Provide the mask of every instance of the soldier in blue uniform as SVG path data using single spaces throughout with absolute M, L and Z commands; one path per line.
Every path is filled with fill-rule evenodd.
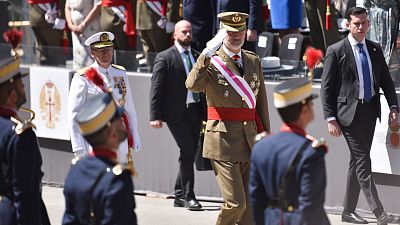
M 250 200 L 256 225 L 278 225 L 282 224 L 323 225 L 330 224 L 323 207 L 325 198 L 326 176 L 324 158 L 327 148 L 323 143 L 323 139 L 315 140 L 304 132 L 308 124 L 314 119 L 313 100 L 317 96 L 311 93 L 313 84 L 305 77 L 285 82 L 277 86 L 274 91 L 274 103 L 284 123 L 281 129 L 278 133 L 265 137 L 254 146 L 251 156 L 250 177 Z
M 135 205 L 135 201 L 133 193 L 133 185 L 130 170 L 118 163 L 117 156 L 118 146 L 127 138 L 127 132 L 122 120 L 123 108 L 117 106 L 111 94 L 102 93 L 94 96 L 87 101 L 82 109 L 78 113 L 76 118 L 83 136 L 93 147 L 93 151 L 87 156 L 81 159 L 75 163 L 70 170 L 65 182 L 64 192 L 66 208 L 62 223 L 63 225 L 96 224 L 131 225 L 137 225 L 137 219 L 134 211 Z
M 22 75 L 19 69 L 19 61 L 15 59 L 10 58 L 0 60 L 0 225 L 39 225 L 50 224 L 48 219 L 47 212 L 41 197 L 41 180 L 44 174 L 41 170 L 42 160 L 36 136 L 33 130 L 34 127 L 30 120 L 24 121 L 18 117 L 17 111 L 20 107 L 26 101 L 23 82 L 21 78 Z

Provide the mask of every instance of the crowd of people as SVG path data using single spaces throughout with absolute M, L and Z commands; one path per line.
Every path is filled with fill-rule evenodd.
M 145 52 L 159 52 L 154 59 L 147 57 L 152 73 L 150 95 L 150 127 L 161 129 L 165 122 L 180 150 L 179 167 L 174 189 L 175 197 L 173 206 L 196 210 L 203 208 L 193 190 L 195 180 L 193 164 L 200 136 L 202 121 L 206 121 L 201 155 L 210 161 L 223 201 L 216 225 L 283 224 L 330 224 L 324 209 L 326 181 L 325 158 L 327 147 L 323 139 L 311 137 L 305 130 L 314 119 L 313 100 L 319 96 L 312 93 L 312 82 L 307 78 L 298 78 L 281 83 L 275 87 L 272 97 L 267 95 L 260 58 L 251 50 L 256 38 L 260 20 L 255 9 L 262 5 L 262 1 L 220 1 L 214 12 L 219 23 L 214 35 L 196 26 L 199 21 L 179 20 L 177 1 L 137 1 L 136 27 L 133 31 L 133 3 L 129 1 L 95 1 L 83 7 L 88 2 L 67 0 L 65 5 L 66 23 L 73 33 L 81 63 L 72 80 L 68 100 L 68 116 L 72 146 L 75 158 L 65 181 L 64 194 L 66 205 L 62 224 L 138 224 L 135 212 L 134 186 L 131 176 L 135 174 L 131 153 L 140 149 L 141 145 L 132 90 L 123 66 L 112 64 L 114 49 L 123 45 L 118 42 L 125 39 L 128 47 L 138 30 Z M 399 220 L 386 212 L 379 198 L 372 175 L 370 153 L 376 120 L 380 115 L 379 89 L 382 89 L 390 107 L 388 127 L 397 127 L 399 107 L 394 87 L 381 45 L 366 39 L 370 22 L 366 8 L 350 7 L 346 13 L 348 36 L 341 40 L 331 40 L 321 19 L 319 27 L 320 35 L 326 37 L 321 44 L 326 51 L 320 94 L 329 133 L 335 137 L 344 136 L 350 150 L 350 160 L 341 221 L 352 223 L 369 223 L 355 212 L 360 191 L 364 193 L 370 208 L 376 217 L 378 225 L 384 225 Z M 0 224 L 50 224 L 41 196 L 42 160 L 31 120 L 21 120 L 18 115 L 18 109 L 26 101 L 18 58 L 0 60 L 0 125 L 6 129 L 0 129 Z M 283 122 L 280 132 L 271 133 L 268 101 L 272 101 Z M 183 1 L 186 9 L 195 9 L 194 4 L 213 6 L 212 1 Z M 104 28 L 106 16 L 114 17 L 115 26 Z M 38 3 L 32 0 L 32 9 L 40 10 L 34 4 L 47 4 L 51 8 L 54 1 Z M 197 10 L 191 15 L 184 10 L 183 18 L 198 18 Z M 209 35 L 206 39 L 194 34 L 196 30 Z M 311 8 L 321 4 L 307 0 Z M 173 44 L 169 46 L 169 33 L 173 33 Z M 271 1 L 271 14 L 275 4 Z M 121 40 L 118 31 L 125 35 Z

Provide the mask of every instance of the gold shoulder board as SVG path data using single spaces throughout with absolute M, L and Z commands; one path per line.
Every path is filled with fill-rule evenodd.
M 242 49 L 243 52 L 244 50 L 244 52 L 258 57 L 258 55 L 257 54 L 253 52 L 248 50 Z
M 113 167 L 112 171 L 114 175 L 115 174 L 117 176 L 121 175 L 123 172 L 124 171 L 129 169 L 125 166 L 121 164 L 117 164 Z
M 117 68 L 115 69 L 126 71 L 126 69 L 122 66 L 114 64 L 112 64 L 112 67 Z
M 25 131 L 31 129 L 36 129 L 35 125 L 30 121 L 25 121 L 23 122 L 13 117 L 11 117 L 12 123 L 13 121 L 16 125 L 14 129 L 15 133 L 18 135 L 22 134 Z
M 79 69 L 75 72 L 80 75 L 81 75 L 81 76 L 85 74 L 86 72 L 90 67 L 85 67 L 80 69 Z
M 326 140 L 323 138 L 317 138 L 319 139 L 315 139 L 312 143 L 312 147 L 314 148 L 325 147 L 325 148 L 327 147 L 326 144 Z

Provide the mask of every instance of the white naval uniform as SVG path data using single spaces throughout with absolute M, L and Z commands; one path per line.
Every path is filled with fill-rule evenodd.
M 100 88 L 88 81 L 84 75 L 76 73 L 73 78 L 70 86 L 70 90 L 68 98 L 68 115 L 70 136 L 73 152 L 79 154 L 86 153 L 91 150 L 91 146 L 86 142 L 80 132 L 79 126 L 75 119 L 77 114 L 85 104 L 86 100 L 92 96 L 103 92 Z M 101 67 L 95 61 L 90 67 L 96 68 L 107 87 L 113 87 L 113 96 L 116 103 L 120 106 L 120 104 L 118 100 L 122 98 L 122 94 L 117 86 L 115 86 L 117 80 L 123 81 L 126 86 L 126 92 L 124 108 L 128 118 L 130 127 L 134 140 L 134 148 L 137 152 L 140 149 L 141 143 L 137 128 L 137 118 L 132 96 L 132 91 L 129 84 L 126 73 L 123 67 L 114 65 L 110 65 L 109 68 L 105 69 Z M 123 163 L 127 163 L 128 142 L 126 140 L 120 144 L 118 155 L 119 162 Z

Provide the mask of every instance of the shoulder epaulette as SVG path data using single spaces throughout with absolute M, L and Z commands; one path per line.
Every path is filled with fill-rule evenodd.
M 120 70 L 126 71 L 126 69 L 122 66 L 114 64 L 112 64 L 112 68 L 113 67 Z
M 80 69 L 79 69 L 75 72 L 80 75 L 81 75 L 81 76 L 85 74 L 86 72 L 90 67 L 85 67 Z
M 30 121 L 24 121 L 24 122 L 17 119 L 13 117 L 11 117 L 11 121 L 15 123 L 16 125 L 14 129 L 15 132 L 18 136 L 27 130 L 32 129 L 36 129 L 35 125 Z
M 122 174 L 125 170 L 129 170 L 129 168 L 128 167 L 121 164 L 117 164 L 113 167 L 112 171 L 114 175 L 118 176 Z
M 244 51 L 244 52 L 258 57 L 258 56 L 255 52 L 243 49 L 241 50 Z
M 328 149 L 328 146 L 327 146 L 325 138 L 318 138 L 318 139 L 309 135 L 307 135 L 306 138 L 312 141 L 312 147 L 316 149 L 320 149 L 322 148 L 326 153 Z
M 254 139 L 256 143 L 257 142 L 266 137 L 272 134 L 273 133 L 262 132 L 260 133 L 258 133 L 255 137 Z

